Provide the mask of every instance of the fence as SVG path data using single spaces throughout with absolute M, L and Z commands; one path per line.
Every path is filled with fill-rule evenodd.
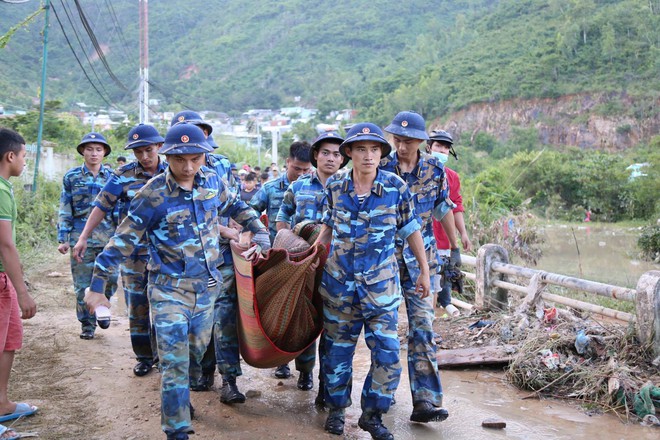
M 631 289 L 538 270 L 510 264 L 506 249 L 498 245 L 486 244 L 479 249 L 476 257 L 462 255 L 463 269 L 467 266 L 475 267 L 475 272 L 462 271 L 467 279 L 474 280 L 476 285 L 475 305 L 483 310 L 504 309 L 508 307 L 508 293 L 513 292 L 522 296 L 539 293 L 545 299 L 577 309 L 605 316 L 627 322 L 634 322 L 641 344 L 651 343 L 656 356 L 660 356 L 660 271 L 649 271 L 642 275 L 637 282 L 636 289 Z M 548 285 L 560 286 L 568 289 L 587 292 L 621 301 L 635 302 L 635 314 L 628 313 L 542 291 Z M 527 285 L 516 284 L 508 278 L 513 276 L 517 280 L 528 281 Z

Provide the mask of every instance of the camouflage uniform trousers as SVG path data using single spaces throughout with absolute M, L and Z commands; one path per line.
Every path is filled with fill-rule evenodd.
M 191 354 L 190 378 L 191 384 L 197 383 L 202 374 L 206 375 L 215 373 L 216 362 L 221 374 L 236 377 L 242 375 L 239 357 L 239 347 L 237 329 L 237 295 L 234 269 L 233 264 L 224 264 L 218 268 L 222 276 L 222 286 L 214 305 L 213 314 L 213 333 L 200 364 L 194 362 Z
M 147 291 L 148 277 L 147 266 L 149 259 L 148 255 L 132 255 L 123 262 L 120 267 L 122 281 L 122 285 L 127 302 L 131 343 L 137 361 L 146 363 L 151 365 L 157 362 L 155 337 L 151 323 Z
M 413 404 L 425 401 L 435 406 L 442 406 L 443 398 L 443 392 L 437 362 L 437 348 L 434 337 L 433 322 L 435 314 L 432 294 L 423 300 L 420 295 L 415 293 L 415 283 L 411 278 L 405 264 L 401 262 L 399 266 L 400 270 L 401 286 L 405 302 L 409 327 L 408 334 L 408 344 L 407 357 L 410 386 Z
M 219 285 L 208 289 L 208 279 L 175 278 L 160 274 L 149 274 L 148 294 L 153 320 L 155 326 L 159 360 L 161 369 L 161 423 L 163 431 L 168 434 L 179 432 L 193 432 L 191 424 L 190 407 L 189 368 L 191 354 L 199 364 L 211 337 L 213 322 L 213 306 L 220 289 Z
M 386 413 L 390 408 L 393 396 L 399 383 L 402 369 L 399 356 L 400 346 L 397 334 L 398 308 L 401 302 L 398 294 L 394 296 L 399 298 L 381 307 L 373 305 L 373 295 L 381 293 L 393 297 L 393 281 L 398 282 L 398 277 L 378 282 L 369 286 L 350 280 L 340 282 L 325 273 L 321 287 L 321 293 L 324 299 L 324 337 L 325 351 L 322 355 L 321 363 L 325 380 L 325 399 L 327 406 L 331 409 L 345 408 L 351 406 L 352 376 L 352 363 L 358 339 L 364 326 L 366 343 L 371 352 L 371 366 L 363 386 L 361 397 L 361 405 L 363 412 L 372 412 Z
M 90 313 L 84 302 L 85 290 L 90 286 L 96 257 L 103 251 L 102 247 L 87 248 L 83 260 L 80 264 L 70 255 L 71 270 L 76 298 L 76 315 L 82 327 L 82 331 L 90 331 L 94 332 L 96 327 L 96 319 L 94 314 Z M 105 294 L 106 298 L 110 299 L 115 292 L 117 287 L 118 275 L 113 275 L 107 284 Z

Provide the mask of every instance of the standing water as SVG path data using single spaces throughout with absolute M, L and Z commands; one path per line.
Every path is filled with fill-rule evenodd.
M 636 245 L 640 232 L 640 228 L 632 227 L 623 227 L 610 224 L 585 224 L 583 225 L 549 225 L 544 228 L 544 237 L 543 254 L 536 268 L 542 270 L 624 287 L 635 288 L 638 279 L 644 273 L 651 270 L 660 270 L 660 265 L 638 260 L 639 250 Z

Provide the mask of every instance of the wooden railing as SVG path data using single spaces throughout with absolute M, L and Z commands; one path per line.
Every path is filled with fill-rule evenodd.
M 580 310 L 598 314 L 623 321 L 635 323 L 639 339 L 643 343 L 652 342 L 656 356 L 660 356 L 660 271 L 649 271 L 641 276 L 635 289 L 626 288 L 510 264 L 506 249 L 498 245 L 488 244 L 480 248 L 476 257 L 462 255 L 462 269 L 466 278 L 475 281 L 475 305 L 482 310 L 506 309 L 509 303 L 508 292 L 513 292 L 522 296 L 539 293 L 544 299 Z M 629 313 L 574 299 L 544 291 L 547 285 L 559 286 L 567 289 L 591 293 L 621 301 L 635 302 L 635 314 Z M 469 305 L 460 301 L 454 301 L 457 306 L 469 307 Z M 467 271 L 468 267 L 475 267 L 475 272 Z M 518 284 L 512 281 L 510 277 L 514 277 Z

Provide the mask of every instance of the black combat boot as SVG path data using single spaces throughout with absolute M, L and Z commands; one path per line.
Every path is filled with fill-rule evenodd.
M 244 403 L 246 400 L 246 396 L 239 391 L 237 386 L 235 377 L 223 377 L 222 386 L 220 393 L 220 398 L 221 402 L 227 404 Z
M 292 376 L 288 364 L 284 364 L 277 367 L 274 374 L 276 378 L 282 379 L 286 379 Z
M 364 412 L 358 420 L 358 426 L 362 429 L 370 433 L 373 440 L 394 440 L 394 437 L 382 423 L 382 415 L 379 413 L 370 413 Z
M 297 382 L 297 386 L 300 390 L 307 391 L 311 390 L 313 387 L 313 377 L 312 372 L 300 372 L 300 374 Z
M 344 409 L 334 409 L 330 411 L 330 412 L 326 420 L 324 428 L 326 432 L 336 435 L 342 435 L 344 431 L 345 418 Z
M 410 417 L 410 421 L 423 423 L 444 421 L 449 415 L 447 410 L 442 407 L 437 407 L 426 401 L 422 401 L 414 404 L 413 411 Z

